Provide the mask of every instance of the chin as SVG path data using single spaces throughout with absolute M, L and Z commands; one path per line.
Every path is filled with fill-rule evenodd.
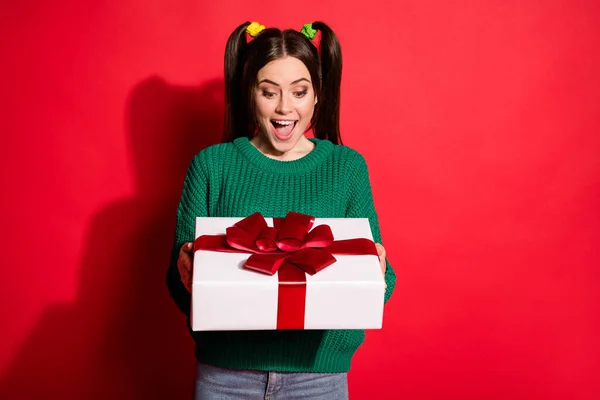
M 270 143 L 273 149 L 280 153 L 285 153 L 293 149 L 297 143 L 299 139 L 291 139 L 288 141 L 281 141 L 275 138 L 270 140 Z

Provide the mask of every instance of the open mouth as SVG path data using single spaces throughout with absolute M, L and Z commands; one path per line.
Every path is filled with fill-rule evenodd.
M 294 129 L 298 121 L 296 120 L 271 120 L 274 130 L 276 137 L 280 140 L 285 140 L 289 139 L 292 135 Z

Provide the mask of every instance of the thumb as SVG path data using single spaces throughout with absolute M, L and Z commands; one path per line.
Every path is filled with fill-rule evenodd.
M 375 244 L 377 251 L 379 257 L 385 257 L 386 253 L 385 249 L 381 244 L 377 243 L 378 244 Z

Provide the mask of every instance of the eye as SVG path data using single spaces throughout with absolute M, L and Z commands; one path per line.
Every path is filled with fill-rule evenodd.
M 262 90 L 264 91 L 261 93 L 264 94 L 262 95 L 268 99 L 271 99 L 275 97 L 276 93 L 271 92 L 267 91 Z
M 307 90 L 303 90 L 303 91 L 294 92 L 293 94 L 296 98 L 300 98 L 304 97 L 307 93 Z

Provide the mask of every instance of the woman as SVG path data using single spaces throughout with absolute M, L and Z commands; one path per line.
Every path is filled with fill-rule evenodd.
M 226 114 L 224 143 L 204 149 L 190 163 L 177 216 L 177 225 L 172 257 L 167 280 L 171 295 L 180 309 L 189 317 L 192 245 L 195 217 L 242 217 L 257 212 L 270 217 L 284 217 L 290 210 L 319 217 L 369 218 L 375 243 L 382 243 L 365 160 L 359 153 L 341 144 L 339 128 L 339 105 L 342 61 L 339 43 L 333 31 L 323 22 L 304 25 L 302 32 L 262 27 L 255 23 L 243 23 L 228 38 L 225 59 Z M 197 372 L 195 399 L 237 399 L 276 398 L 347 399 L 347 375 L 352 357 L 364 339 L 364 331 L 359 330 L 191 332 L 196 342 Z M 395 275 L 385 258 L 385 250 L 378 244 L 378 249 L 387 287 L 384 301 L 389 299 L 395 285 Z M 304 133 L 313 128 L 316 138 L 307 138 Z M 320 43 L 314 43 L 316 31 L 320 31 Z

